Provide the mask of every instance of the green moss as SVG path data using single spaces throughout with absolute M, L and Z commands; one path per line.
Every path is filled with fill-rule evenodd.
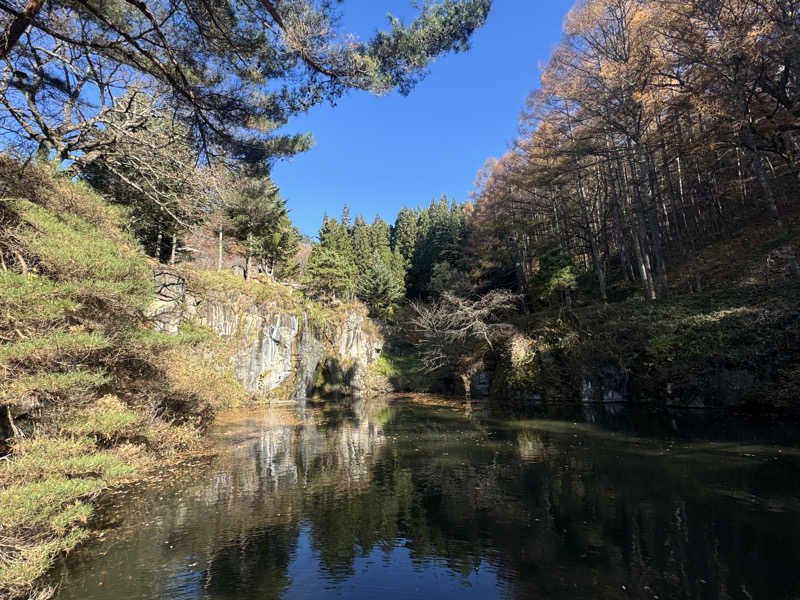
M 437 375 L 425 372 L 419 354 L 414 350 L 409 349 L 405 352 L 391 352 L 384 349 L 381 353 L 372 369 L 375 374 L 386 378 L 394 389 L 398 391 L 406 391 L 425 392 L 431 390 L 434 385 L 438 383 Z

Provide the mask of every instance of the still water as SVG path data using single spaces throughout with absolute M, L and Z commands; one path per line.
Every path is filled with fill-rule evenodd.
M 800 459 L 794 427 L 777 423 L 755 426 L 718 415 L 644 414 L 587 410 L 565 420 L 492 418 L 484 411 L 441 400 L 393 398 L 305 408 L 265 409 L 224 417 L 212 434 L 220 454 L 204 465 L 158 485 L 143 485 L 118 496 L 104 507 L 104 535 L 70 556 L 56 575 L 59 599 L 192 599 L 399 598 L 673 599 L 800 599 Z

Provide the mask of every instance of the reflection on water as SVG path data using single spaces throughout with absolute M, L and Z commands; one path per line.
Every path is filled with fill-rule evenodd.
M 142 487 L 108 509 L 110 527 L 103 538 L 70 557 L 58 575 L 60 599 L 387 598 L 611 598 L 800 599 L 800 453 L 787 442 L 788 429 L 779 428 L 780 445 L 768 445 L 770 431 L 728 420 L 712 439 L 687 415 L 588 414 L 581 425 L 569 420 L 492 420 L 477 409 L 467 412 L 444 406 L 422 406 L 403 400 L 391 402 L 357 402 L 346 408 L 263 413 L 224 420 L 216 433 L 222 453 L 207 468 L 157 489 Z

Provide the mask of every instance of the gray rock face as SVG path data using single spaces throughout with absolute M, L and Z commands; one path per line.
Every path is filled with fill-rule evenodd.
M 187 304 L 186 316 L 195 322 L 211 329 L 224 338 L 233 338 L 237 340 L 235 352 L 231 359 L 234 378 L 248 391 L 266 395 L 289 379 L 294 371 L 294 348 L 299 329 L 298 319 L 295 315 L 271 311 L 257 312 L 239 309 L 233 304 L 228 305 L 215 301 L 204 301 L 193 298 Z
M 307 315 L 303 314 L 303 329 L 297 346 L 296 369 L 296 379 L 295 398 L 299 399 L 308 397 L 313 393 L 317 370 L 324 356 L 324 347 L 321 341 L 314 336 L 308 321 Z
M 744 402 L 748 394 L 758 383 L 756 375 L 749 370 L 721 368 L 717 369 L 707 368 L 691 378 L 680 386 L 675 386 L 667 384 L 665 392 L 666 399 L 665 404 L 671 407 L 704 408 L 733 408 Z
M 234 352 L 230 360 L 234 378 L 247 390 L 266 397 L 275 390 L 285 384 L 289 385 L 285 396 L 293 398 L 304 398 L 314 393 L 320 364 L 348 365 L 346 381 L 335 379 L 337 393 L 359 396 L 366 392 L 369 367 L 376 362 L 382 348 L 382 339 L 364 329 L 365 317 L 356 313 L 348 313 L 327 346 L 315 336 L 314 329 L 306 314 L 302 313 L 302 320 L 294 313 L 267 306 L 256 306 L 250 301 L 241 301 L 236 298 L 198 298 L 188 292 L 181 279 L 167 273 L 158 275 L 156 280 L 159 291 L 150 311 L 158 329 L 170 333 L 177 333 L 180 323 L 190 321 L 209 328 L 221 337 L 233 340 Z M 330 369 L 322 369 L 323 376 Z M 291 385 L 292 376 L 296 382 Z
M 490 392 L 491 380 L 490 374 L 485 370 L 481 370 L 473 376 L 470 382 L 470 392 L 472 397 L 488 397 Z
M 599 403 L 610 404 L 628 401 L 628 376 L 615 365 L 606 364 L 597 366 L 583 377 L 580 384 L 580 395 L 582 403 Z
M 168 271 L 161 271 L 154 274 L 156 296 L 146 315 L 155 321 L 157 329 L 171 334 L 177 334 L 180 324 L 184 317 L 184 308 L 187 297 L 187 291 L 185 281 L 180 277 Z
M 249 391 L 266 395 L 287 382 L 294 375 L 297 381 L 290 389 L 293 398 L 307 398 L 314 392 L 319 365 L 326 357 L 326 347 L 316 336 L 306 314 L 302 315 L 302 324 L 294 314 L 282 312 L 238 312 L 234 308 L 215 302 L 205 302 L 197 306 L 194 321 L 209 327 L 223 337 L 236 336 L 238 348 L 232 360 L 235 379 Z M 377 360 L 382 345 L 381 341 L 366 333 L 362 328 L 364 317 L 354 313 L 348 315 L 338 332 L 333 347 L 328 349 L 327 360 L 349 365 L 347 388 L 340 391 L 347 395 L 362 395 L 366 390 L 366 379 L 369 367 Z
M 338 354 L 335 358 L 339 365 L 348 365 L 347 374 L 344 383 L 346 387 L 342 392 L 348 395 L 360 396 L 366 392 L 367 386 L 368 367 L 377 361 L 382 349 L 383 341 L 367 333 L 363 327 L 366 318 L 356 313 L 350 313 L 347 317 L 339 333 L 338 346 Z

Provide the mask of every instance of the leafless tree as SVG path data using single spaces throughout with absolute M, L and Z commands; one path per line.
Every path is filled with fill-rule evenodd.
M 424 368 L 429 372 L 444 371 L 457 375 L 463 383 L 465 394 L 469 396 L 471 377 L 482 367 L 484 355 L 499 341 L 507 338 L 514 332 L 514 327 L 501 319 L 516 308 L 519 297 L 506 290 L 495 290 L 475 300 L 463 299 L 446 291 L 440 298 L 429 303 L 418 301 L 410 303 L 414 314 L 411 322 L 420 335 L 419 346 Z

